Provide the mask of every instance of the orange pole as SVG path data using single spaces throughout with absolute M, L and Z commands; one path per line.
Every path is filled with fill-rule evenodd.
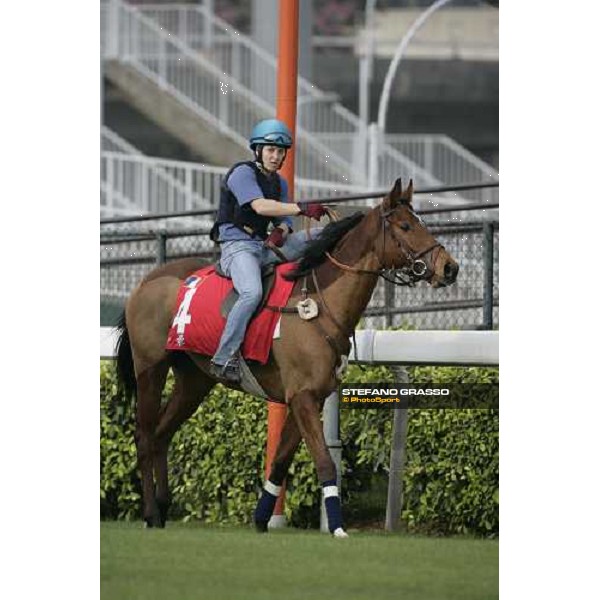
M 294 140 L 296 139 L 297 82 L 298 66 L 298 39 L 299 17 L 299 0 L 279 0 L 278 78 L 277 82 L 276 117 L 285 122 L 290 129 Z M 295 144 L 289 151 L 280 173 L 287 180 L 290 200 L 294 198 L 294 176 Z
M 292 133 L 295 142 L 296 139 L 297 77 L 298 61 L 299 0 L 279 0 L 279 27 L 276 117 L 286 123 Z M 287 406 L 280 404 L 268 402 L 268 422 L 266 472 L 265 478 L 268 478 L 271 467 L 280 438 L 287 412 Z M 294 178 L 295 144 L 287 153 L 284 165 L 280 172 L 288 184 L 288 197 L 290 201 L 294 199 Z M 285 481 L 274 509 L 274 516 L 283 515 L 285 499 Z

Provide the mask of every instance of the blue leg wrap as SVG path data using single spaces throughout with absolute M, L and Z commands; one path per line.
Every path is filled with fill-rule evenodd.
M 255 523 L 268 523 L 273 513 L 277 498 L 276 496 L 263 489 L 255 511 L 254 517 Z
M 340 500 L 338 494 L 325 497 L 325 504 L 328 522 L 329 531 L 332 533 L 337 529 L 342 527 L 342 516 Z M 330 481 L 323 482 L 321 487 L 325 488 L 335 486 L 337 492 L 337 483 L 334 479 Z

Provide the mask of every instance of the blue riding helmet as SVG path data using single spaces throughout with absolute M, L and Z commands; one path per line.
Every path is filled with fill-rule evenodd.
M 249 139 L 249 144 L 252 151 L 259 144 L 279 146 L 285 148 L 290 148 L 293 143 L 292 135 L 289 129 L 284 122 L 276 119 L 269 119 L 258 122 L 253 129 Z

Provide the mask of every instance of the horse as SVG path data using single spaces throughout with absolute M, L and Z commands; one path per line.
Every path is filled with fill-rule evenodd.
M 341 377 L 341 365 L 350 353 L 350 339 L 370 299 L 380 276 L 399 284 L 410 285 L 422 280 L 434 287 L 450 286 L 456 279 L 460 267 L 429 231 L 412 206 L 413 187 L 412 179 L 404 191 L 400 178 L 379 205 L 327 225 L 307 246 L 292 272 L 287 275 L 294 283 L 287 307 L 295 307 L 300 300 L 313 299 L 319 309 L 317 318 L 302 320 L 294 308 L 282 311 L 279 338 L 273 340 L 268 363 L 251 367 L 254 375 L 271 400 L 287 403 L 288 409 L 278 447 L 254 515 L 256 530 L 265 532 L 278 495 L 296 451 L 304 439 L 312 458 L 324 493 L 330 532 L 336 537 L 346 537 L 336 482 L 336 468 L 327 448 L 320 416 L 325 398 L 336 389 Z M 167 336 L 173 320 L 179 288 L 186 277 L 210 263 L 202 258 L 185 258 L 159 266 L 146 275 L 129 296 L 118 327 L 117 356 L 118 380 L 125 397 L 137 396 L 135 438 L 138 467 L 141 474 L 143 517 L 146 527 L 165 527 L 170 501 L 167 465 L 168 445 L 180 426 L 190 418 L 218 381 L 209 374 L 209 357 L 185 351 L 165 350 Z M 161 407 L 161 397 L 169 369 L 173 370 L 175 385 L 169 401 Z M 239 385 L 227 385 L 239 390 Z

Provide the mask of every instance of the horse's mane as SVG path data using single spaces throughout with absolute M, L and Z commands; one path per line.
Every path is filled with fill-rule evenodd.
M 307 245 L 300 258 L 298 266 L 292 271 L 285 275 L 285 279 L 291 280 L 295 280 L 307 274 L 314 268 L 321 264 L 326 259 L 325 252 L 331 251 L 343 236 L 360 222 L 366 216 L 362 213 L 358 212 L 341 220 L 329 223 L 322 231 L 319 237 L 307 243 Z

